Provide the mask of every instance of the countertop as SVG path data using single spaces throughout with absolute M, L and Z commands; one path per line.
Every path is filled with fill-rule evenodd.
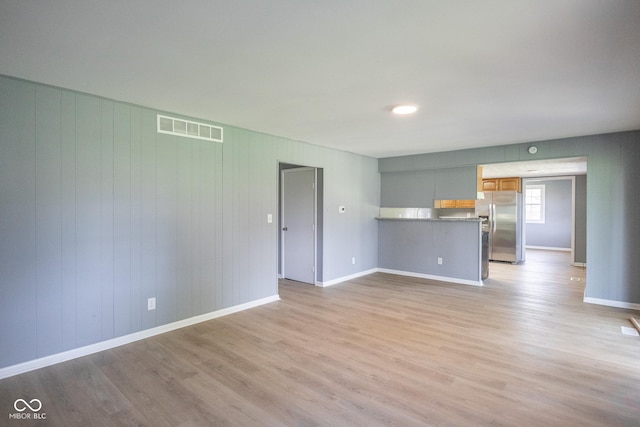
M 473 217 L 454 217 L 442 218 L 444 217 L 436 218 L 416 218 L 394 217 L 376 217 L 376 219 L 381 220 L 404 221 L 422 221 L 445 222 L 481 222 L 485 220 L 483 218 Z

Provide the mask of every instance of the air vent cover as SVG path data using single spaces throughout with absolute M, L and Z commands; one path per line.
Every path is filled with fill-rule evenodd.
M 162 115 L 157 115 L 157 132 L 172 135 L 218 142 L 223 142 L 223 128 L 206 124 L 186 120 Z

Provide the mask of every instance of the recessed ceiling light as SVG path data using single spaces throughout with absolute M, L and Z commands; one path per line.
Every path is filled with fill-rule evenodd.
M 398 106 L 394 106 L 391 110 L 394 114 L 401 115 L 411 114 L 417 111 L 417 107 L 412 105 L 396 105 Z

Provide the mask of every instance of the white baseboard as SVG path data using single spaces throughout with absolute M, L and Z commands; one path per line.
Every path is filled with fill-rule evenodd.
M 636 303 L 632 303 L 613 300 L 599 299 L 598 298 L 584 297 L 582 302 L 594 304 L 614 307 L 627 309 L 640 310 L 640 304 Z
M 329 281 L 319 282 L 321 281 L 316 282 L 316 286 L 325 287 L 331 286 L 340 283 L 374 273 L 380 270 L 375 268 L 373 269 L 367 270 L 338 278 Z
M 382 268 L 372 268 L 374 269 L 367 270 L 329 281 L 323 282 L 316 282 L 316 286 L 327 287 L 360 277 L 378 272 L 413 277 L 422 278 L 446 282 L 477 286 L 483 286 L 483 282 L 457 278 L 418 273 Z
M 145 330 L 78 348 L 33 360 L 10 366 L 4 368 L 0 368 L 0 379 L 6 378 L 23 373 L 59 363 L 95 353 L 120 346 L 157 335 L 234 313 L 252 308 L 272 302 L 281 300 L 278 294 L 272 296 L 226 308 Z
M 484 285 L 482 281 L 476 281 L 465 279 L 456 278 L 419 273 L 380 268 L 376 270 L 383 273 L 407 276 L 412 277 L 422 278 L 439 281 L 462 284 L 476 286 L 482 286 Z
M 528 245 L 524 247 L 527 249 L 543 250 L 556 251 L 561 251 L 570 252 L 571 248 L 550 247 L 538 246 L 530 246 Z
M 572 265 L 578 267 L 586 267 L 586 262 L 572 262 Z

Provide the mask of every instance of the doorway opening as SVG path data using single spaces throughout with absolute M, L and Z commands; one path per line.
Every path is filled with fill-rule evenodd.
M 279 209 L 278 220 L 279 224 L 278 245 L 278 277 L 282 278 L 315 285 L 322 281 L 322 275 L 323 173 L 323 169 L 310 166 L 285 163 L 280 162 L 278 170 L 279 174 Z
M 526 214 L 522 215 L 525 222 L 522 226 L 523 230 L 521 244 L 526 253 L 526 248 L 550 251 L 555 251 L 560 255 L 564 252 L 570 252 L 570 264 L 579 267 L 586 267 L 586 195 L 587 157 L 582 157 L 524 161 L 482 165 L 481 170 L 482 180 L 499 178 L 518 177 L 522 179 L 522 211 L 528 210 L 536 215 L 534 221 L 527 221 Z M 531 194 L 528 207 L 526 197 L 528 186 Z M 540 194 L 547 200 L 539 200 Z

